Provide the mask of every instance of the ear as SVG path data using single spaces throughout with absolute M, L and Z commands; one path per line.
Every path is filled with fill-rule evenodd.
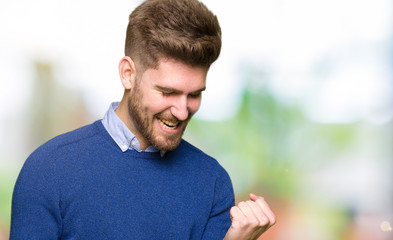
M 119 66 L 119 73 L 121 81 L 123 86 L 126 90 L 130 90 L 134 85 L 135 79 L 136 81 L 136 76 L 137 76 L 135 64 L 133 60 L 129 57 L 128 56 L 124 56 L 120 61 Z

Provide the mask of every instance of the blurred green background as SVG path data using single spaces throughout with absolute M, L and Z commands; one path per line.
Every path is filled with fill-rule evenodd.
M 351 0 L 241 1 L 221 1 L 205 0 L 206 5 L 218 16 L 223 30 L 223 49 L 219 59 L 211 68 L 200 111 L 190 123 L 184 138 L 214 157 L 226 168 L 232 179 L 237 201 L 246 199 L 249 191 L 264 196 L 277 216 L 278 223 L 261 238 L 275 240 L 384 240 L 393 239 L 392 227 L 393 219 L 393 80 L 393 2 L 386 0 Z M 8 239 L 13 186 L 23 162 L 34 149 L 52 137 L 102 118 L 111 101 L 120 101 L 122 88 L 117 75 L 117 65 L 122 53 L 128 14 L 142 1 L 119 1 L 112 3 L 105 1 L 51 1 L 47 0 L 27 1 L 1 0 L 0 6 L 0 239 Z

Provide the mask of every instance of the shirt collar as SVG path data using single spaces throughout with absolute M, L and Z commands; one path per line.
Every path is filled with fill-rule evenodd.
M 119 147 L 123 153 L 129 150 L 134 150 L 138 152 L 142 152 L 139 142 L 135 136 L 117 115 L 115 111 L 119 105 L 119 101 L 111 103 L 109 108 L 105 114 L 104 118 L 102 119 L 102 123 L 109 134 Z M 153 146 L 149 146 L 144 152 L 156 152 L 160 151 L 160 155 L 164 157 L 165 151 L 159 150 Z

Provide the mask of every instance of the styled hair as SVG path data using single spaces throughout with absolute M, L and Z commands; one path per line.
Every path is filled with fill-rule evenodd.
M 147 0 L 140 5 L 130 14 L 126 37 L 125 48 L 125 55 L 130 57 L 135 61 L 140 64 L 143 69 L 158 67 L 159 61 L 163 58 L 171 58 L 192 66 L 197 66 L 209 68 L 212 63 L 218 58 L 221 48 L 221 29 L 217 17 L 202 3 L 197 0 Z

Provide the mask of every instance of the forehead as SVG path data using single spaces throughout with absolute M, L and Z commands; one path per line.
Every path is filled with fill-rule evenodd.
M 158 67 L 153 69 L 154 68 L 147 69 L 143 74 L 141 79 L 143 83 L 152 86 L 157 86 L 176 89 L 180 91 L 189 92 L 196 91 L 205 87 L 206 78 L 207 74 L 207 68 L 196 66 L 191 66 L 179 61 L 171 59 L 162 59 L 159 63 Z

